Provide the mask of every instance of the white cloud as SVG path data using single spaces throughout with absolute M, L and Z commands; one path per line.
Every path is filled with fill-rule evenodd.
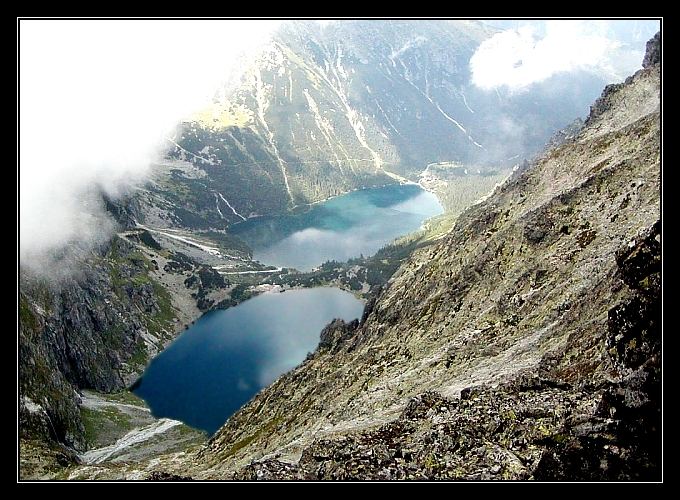
M 180 119 L 205 104 L 230 73 L 241 54 L 255 49 L 280 22 L 276 21 L 183 21 L 101 20 L 97 21 L 23 20 L 20 24 L 20 255 L 22 263 L 29 263 L 72 241 L 95 243 L 107 236 L 111 225 L 103 216 L 94 196 L 89 195 L 97 184 L 113 195 L 140 181 L 147 173 L 148 166 L 165 146 L 164 139 Z
M 610 25 L 617 21 L 590 21 L 561 20 L 545 22 L 544 35 L 537 35 L 537 23 L 527 23 L 518 28 L 500 32 L 482 43 L 470 60 L 473 84 L 483 89 L 506 87 L 514 91 L 526 90 L 530 86 L 560 73 L 582 70 L 594 72 L 609 81 L 621 80 L 640 67 L 643 53 L 641 48 L 635 47 L 615 37 Z

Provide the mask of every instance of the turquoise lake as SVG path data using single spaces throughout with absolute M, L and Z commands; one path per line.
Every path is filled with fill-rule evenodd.
M 353 257 L 372 255 L 379 249 L 396 238 L 417 230 L 425 220 L 444 211 L 435 194 L 422 190 L 418 185 L 395 185 L 385 187 L 356 191 L 283 216 L 255 218 L 231 227 L 230 232 L 245 240 L 253 250 L 255 259 L 265 264 L 308 271 L 328 260 L 344 261 Z
M 316 349 L 322 328 L 336 317 L 349 321 L 361 316 L 365 303 L 349 293 L 338 289 L 325 287 L 263 294 L 230 309 L 209 312 L 203 316 L 150 363 L 141 380 L 133 392 L 145 400 L 150 407 L 154 416 L 172 418 L 212 434 L 237 410 L 261 389 L 304 360 L 308 353 Z

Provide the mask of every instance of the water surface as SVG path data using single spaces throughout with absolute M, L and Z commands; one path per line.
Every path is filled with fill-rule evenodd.
M 148 403 L 156 417 L 176 418 L 193 427 L 213 433 L 237 410 L 261 389 L 275 380 L 278 376 L 296 366 L 318 345 L 320 330 L 335 317 L 350 321 L 361 316 L 364 303 L 349 293 L 335 288 L 315 288 L 263 294 L 230 309 L 210 312 L 203 316 L 151 362 L 134 392 Z
M 416 231 L 426 219 L 443 212 L 443 208 L 434 194 L 425 191 L 416 185 L 394 185 L 386 187 L 356 191 L 284 216 L 256 218 L 233 226 L 229 231 L 246 241 L 253 250 L 253 258 L 263 263 L 283 267 L 291 267 L 306 272 L 329 260 L 344 261 L 353 257 L 372 255 L 383 246 L 398 237 Z

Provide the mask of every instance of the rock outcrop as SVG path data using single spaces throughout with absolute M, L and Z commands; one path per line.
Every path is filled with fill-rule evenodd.
M 168 293 L 149 276 L 154 265 L 124 239 L 115 237 L 107 248 L 101 250 L 101 254 L 93 254 L 67 277 L 53 281 L 23 269 L 21 275 L 20 306 L 19 378 L 21 399 L 20 410 L 20 431 L 27 437 L 41 436 L 79 449 L 83 447 L 83 429 L 78 408 L 79 396 L 75 389 L 83 388 L 109 392 L 127 387 L 141 374 L 149 359 L 147 349 L 150 344 L 167 342 L 174 334 L 174 313 Z
M 198 455 L 180 460 L 183 472 L 197 478 L 278 479 L 384 479 L 393 478 L 655 480 L 660 478 L 660 346 L 660 208 L 659 65 L 650 65 L 617 87 L 607 87 L 580 133 L 519 171 L 489 198 L 464 212 L 447 238 L 413 254 L 381 292 L 358 327 L 335 323 L 325 330 L 321 348 L 296 369 L 278 379 L 231 418 Z M 158 464 L 172 470 L 178 461 Z
M 657 65 L 661 63 L 661 48 L 660 31 L 654 37 L 647 42 L 646 47 L 646 53 L 642 64 L 643 68 L 648 68 Z

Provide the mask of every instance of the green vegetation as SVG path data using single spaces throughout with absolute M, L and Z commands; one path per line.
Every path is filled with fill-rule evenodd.
M 107 406 L 96 409 L 81 407 L 80 413 L 84 428 L 84 438 L 91 448 L 107 445 L 110 440 L 110 435 L 114 433 L 126 433 L 133 429 L 134 425 L 131 421 L 130 416 L 122 412 L 113 406 Z
M 131 302 L 138 296 L 148 296 L 153 295 L 158 309 L 155 313 L 142 315 L 142 321 L 149 332 L 156 335 L 172 327 L 176 314 L 172 305 L 170 293 L 161 285 L 152 279 L 149 274 L 156 266 L 140 252 L 133 248 L 128 247 L 126 242 L 119 238 L 114 238 L 106 257 L 109 267 L 109 274 L 114 292 L 120 301 L 127 303 Z M 123 323 L 115 325 L 109 329 L 104 337 L 106 342 L 112 347 L 118 349 L 122 346 L 124 327 Z M 144 344 L 137 344 L 130 361 L 144 366 L 148 358 Z M 176 252 L 175 256 L 182 263 L 190 258 Z
M 131 283 L 137 286 L 148 284 L 152 281 L 151 280 L 147 274 L 139 274 L 137 275 L 132 277 L 131 279 Z
M 36 318 L 29 304 L 27 299 L 22 295 L 20 295 L 19 314 L 20 325 L 24 328 L 33 331 L 37 328 L 38 323 Z
M 135 345 L 135 347 L 130 358 L 129 357 L 129 362 L 136 365 L 140 367 L 145 367 L 148 362 L 148 354 L 146 346 L 141 338 Z
M 428 171 L 428 181 L 447 211 L 426 221 L 423 229 L 400 238 L 386 245 L 372 256 L 368 257 L 360 256 L 343 263 L 334 261 L 326 262 L 313 271 L 304 273 L 284 270 L 281 274 L 265 277 L 262 282 L 272 284 L 282 284 L 295 287 L 309 287 L 329 285 L 339 286 L 353 292 L 360 292 L 365 296 L 366 288 L 385 284 L 399 267 L 415 250 L 429 245 L 449 232 L 462 212 L 476 201 L 492 192 L 495 186 L 503 182 L 511 172 L 507 169 L 500 170 L 486 167 L 468 168 L 452 163 L 430 164 Z
M 287 208 L 288 198 L 278 160 L 273 155 L 269 145 L 259 134 L 248 128 L 228 127 L 217 130 L 194 122 L 182 127 L 178 141 L 181 146 L 170 153 L 173 157 L 191 162 L 207 173 L 207 177 L 197 178 L 186 177 L 179 171 L 173 172 L 172 177 L 165 180 L 161 195 L 178 208 L 173 208 L 174 215 L 187 227 L 207 229 L 224 227 L 242 220 L 222 204 L 222 216 L 217 210 L 215 194 L 219 192 L 241 213 L 247 216 L 250 212 L 265 213 L 277 213 Z M 192 155 L 202 151 L 200 157 Z
M 221 301 L 214 306 L 215 309 L 226 309 L 237 305 L 254 296 L 256 294 L 245 284 L 239 284 L 232 289 L 229 297 Z
M 251 297 L 252 297 L 252 292 L 244 285 L 238 285 L 232 289 L 231 294 L 231 299 L 239 301 L 244 301 Z
M 435 176 L 439 181 L 433 184 L 432 189 L 435 193 L 444 207 L 447 215 L 456 217 L 479 199 L 491 193 L 496 185 L 502 183 L 512 172 L 508 169 L 495 169 L 479 167 L 465 167 L 445 164 L 439 164 L 435 166 L 430 166 L 428 170 L 429 174 Z
M 200 233 L 200 237 L 206 238 L 217 244 L 217 246 L 232 251 L 234 250 L 248 256 L 249 258 L 252 257 L 252 251 L 248 245 L 241 239 L 239 237 L 229 233 L 224 233 L 213 231 L 208 231 Z
M 172 303 L 170 293 L 161 285 L 154 280 L 150 280 L 159 310 L 155 315 L 150 318 L 147 317 L 146 327 L 151 333 L 158 334 L 162 330 L 171 328 L 174 320 L 176 317 L 176 313 Z
M 203 436 L 203 437 L 207 437 L 205 431 L 200 430 L 189 426 L 185 424 L 180 424 L 176 428 L 181 436 L 191 436 L 195 437 L 197 433 Z
M 158 251 L 163 250 L 161 246 L 153 237 L 148 231 L 144 230 L 139 234 L 140 241 L 149 247 L 153 249 Z
M 98 425 L 99 421 L 99 412 L 91 409 L 81 407 L 80 409 L 81 421 L 83 422 L 84 430 L 84 437 L 86 442 L 90 445 L 96 442 L 97 438 Z
M 120 322 L 119 323 L 115 323 L 108 328 L 103 330 L 101 336 L 103 341 L 105 345 L 115 351 L 119 350 L 123 347 L 124 337 L 126 332 L 124 323 Z
M 246 447 L 255 440 L 264 435 L 270 435 L 274 429 L 276 429 L 283 421 L 283 419 L 276 417 L 267 422 L 266 424 L 260 427 L 250 436 L 236 442 L 225 454 L 225 458 L 235 455 L 240 450 Z
M 127 390 L 123 390 L 115 393 L 111 393 L 107 394 L 101 396 L 111 401 L 134 405 L 142 408 L 146 408 L 145 402 L 140 398 L 135 395 L 131 392 Z
M 68 479 L 68 473 L 69 469 L 67 467 L 74 464 L 74 458 L 73 454 L 67 451 L 61 446 L 55 443 L 31 438 L 24 439 L 22 438 L 19 443 L 20 465 L 19 472 L 21 480 L 33 480 L 37 478 L 44 479 Z
M 423 240 L 435 240 L 447 234 L 453 227 L 460 214 L 455 214 L 450 212 L 446 212 L 428 220 L 425 225 L 425 229 L 420 236 Z
M 282 284 L 294 287 L 310 287 L 330 285 L 338 286 L 354 292 L 363 291 L 365 283 L 370 287 L 383 285 L 388 281 L 404 260 L 408 258 L 414 250 L 431 244 L 435 239 L 431 231 L 427 230 L 413 233 L 386 245 L 377 251 L 373 256 L 367 257 L 361 256 L 357 258 L 350 259 L 346 262 L 328 261 L 324 263 L 316 270 L 304 273 L 294 272 L 283 273 L 280 275 L 267 277 L 261 282 L 271 284 Z
M 124 246 L 129 244 L 116 236 L 111 242 L 110 248 L 106 255 L 106 259 L 109 264 L 109 274 L 114 291 L 120 300 L 128 300 L 125 290 L 126 285 L 131 283 L 137 286 L 149 284 L 148 272 L 154 268 L 154 265 L 139 251 Z
M 221 275 L 215 270 L 210 267 L 206 266 L 202 266 L 198 271 L 198 275 L 201 281 L 201 287 L 208 289 L 219 289 L 224 288 L 227 284 L 223 276 Z
M 168 261 L 164 267 L 164 271 L 170 273 L 182 273 L 186 271 L 192 271 L 195 265 L 195 261 L 185 254 L 181 252 L 175 251 L 168 257 Z

